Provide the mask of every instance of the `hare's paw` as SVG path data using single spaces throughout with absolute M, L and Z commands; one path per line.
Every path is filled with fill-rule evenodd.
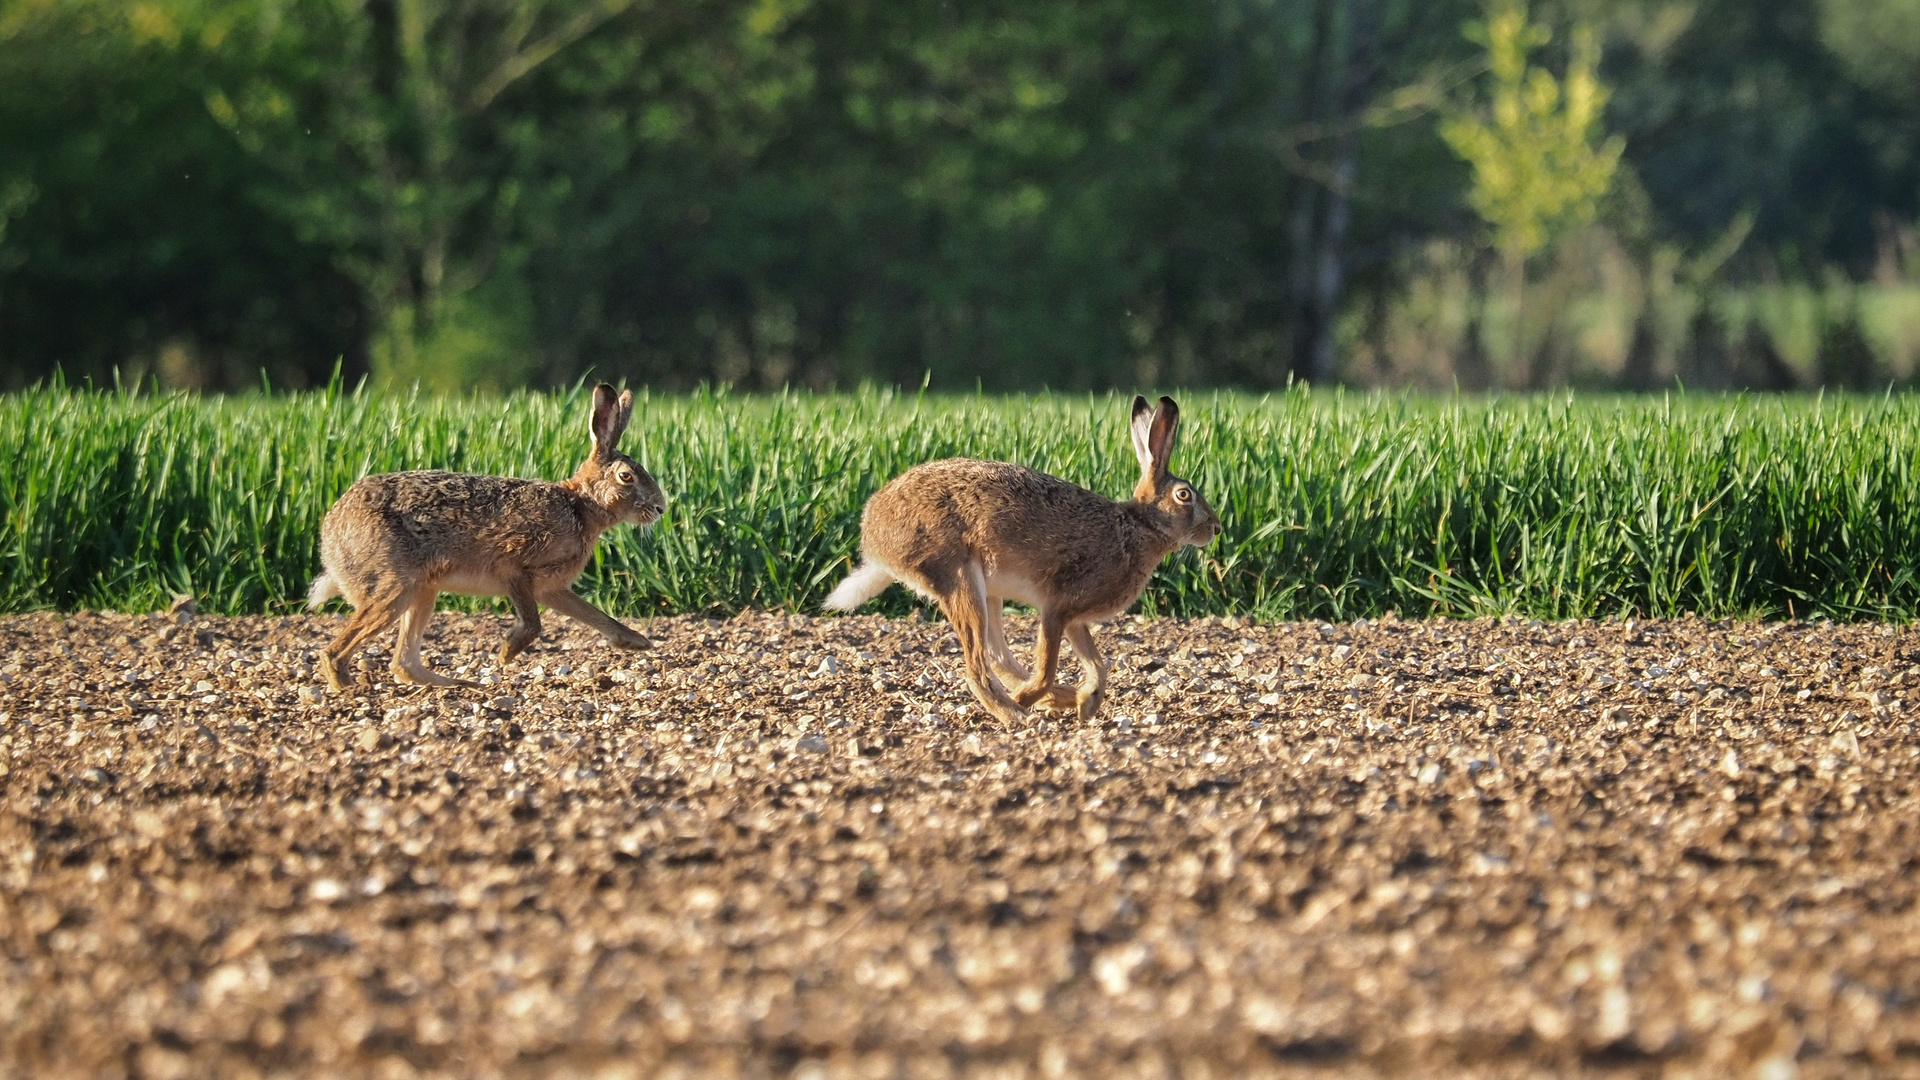
M 1104 701 L 1105 695 L 1105 688 L 1087 687 L 1076 697 L 1075 710 L 1080 721 L 1087 722 L 1094 718 Z
M 1076 695 L 1070 687 L 1057 683 L 1039 684 L 1030 681 L 1014 694 L 1014 699 L 1022 706 L 1028 708 L 1038 706 L 1055 711 L 1074 711 L 1077 706 Z
M 1055 683 L 1049 690 L 1044 703 L 1049 711 L 1074 713 L 1078 708 L 1078 698 L 1075 692 L 1069 687 Z
M 396 667 L 391 671 L 395 681 L 402 684 L 423 686 L 446 687 L 477 688 L 480 684 L 470 680 L 442 675 L 422 666 L 416 669 Z
M 345 658 L 338 659 L 328 658 L 323 660 L 322 668 L 329 690 L 336 694 L 346 694 L 352 690 L 354 683 L 352 672 L 348 667 Z
M 628 629 L 622 634 L 609 634 L 608 639 L 615 647 L 630 650 L 645 650 L 653 648 L 654 644 L 651 640 L 637 632 Z
M 981 706 L 990 714 L 1005 724 L 1012 726 L 1021 724 L 1028 719 L 1029 710 L 1012 702 L 997 702 L 984 699 L 978 699 Z

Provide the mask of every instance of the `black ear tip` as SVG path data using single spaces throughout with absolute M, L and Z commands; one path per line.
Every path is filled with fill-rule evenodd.
M 1150 408 L 1146 398 L 1141 395 L 1136 395 L 1133 400 L 1132 411 L 1136 415 Z
M 1174 400 L 1166 396 L 1159 397 L 1159 408 L 1166 411 L 1173 412 L 1177 412 L 1178 407 Z

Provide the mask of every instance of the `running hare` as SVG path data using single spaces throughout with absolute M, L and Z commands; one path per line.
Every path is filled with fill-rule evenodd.
M 1009 723 L 1041 700 L 1055 708 L 1076 708 L 1082 721 L 1093 717 L 1103 700 L 1107 673 L 1093 645 L 1088 622 L 1112 618 L 1137 601 L 1158 564 L 1182 544 L 1206 545 L 1221 532 L 1218 518 L 1194 487 L 1167 471 L 1178 425 L 1177 405 L 1164 396 L 1155 409 L 1139 396 L 1132 405 L 1131 435 L 1142 473 L 1131 502 L 1116 502 L 1072 484 L 1015 464 L 955 458 L 918 465 L 892 481 L 870 499 L 862 515 L 862 564 L 824 601 L 827 608 L 850 612 L 897 580 L 939 604 L 960 639 L 969 686 L 986 710 Z M 1040 620 L 1032 675 L 1012 656 L 1000 614 L 1006 599 L 1038 607 Z M 1087 676 L 1077 694 L 1054 681 L 1062 634 L 1070 640 Z M 995 677 L 995 669 L 1022 683 L 1011 695 Z
M 648 639 L 579 598 L 570 587 L 588 562 L 600 533 L 623 521 L 648 526 L 664 513 L 664 496 L 650 473 L 616 449 L 632 413 L 632 394 L 601 384 L 594 389 L 590 419 L 591 452 L 572 477 L 559 483 L 438 471 L 413 471 L 362 477 L 333 504 L 321 526 L 322 573 L 311 585 L 308 608 L 317 610 L 332 596 L 344 596 L 356 610 L 324 653 L 326 679 L 336 692 L 347 687 L 350 658 L 366 641 L 397 621 L 401 624 L 391 668 L 399 682 L 445 686 L 474 684 L 431 672 L 420 658 L 420 643 L 440 591 L 510 598 L 516 617 L 498 657 L 503 665 L 525 649 L 540 635 L 539 604 L 591 626 L 621 648 L 650 648 Z

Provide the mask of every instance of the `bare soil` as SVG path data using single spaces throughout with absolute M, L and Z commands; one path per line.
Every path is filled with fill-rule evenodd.
M 0 1076 L 397 1076 L 1756 1076 L 1920 1076 L 1920 912 L 1915 911 L 1920 630 L 1876 625 L 1451 622 L 1254 626 L 1233 620 L 1125 620 L 1097 635 L 1118 662 L 1114 697 L 1096 724 L 1045 715 L 1012 729 L 984 717 L 958 682 L 954 640 L 941 623 L 772 616 L 654 621 L 655 651 L 624 654 L 563 626 L 504 673 L 491 668 L 504 620 L 441 614 L 428 640 L 430 660 L 495 682 L 479 690 L 400 689 L 376 656 L 353 697 L 320 693 L 313 659 L 338 620 L 41 614 L 0 621 Z

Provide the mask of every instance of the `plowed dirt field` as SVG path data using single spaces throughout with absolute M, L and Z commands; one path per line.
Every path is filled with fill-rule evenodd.
M 1920 857 L 1919 630 L 1874 625 L 1456 622 L 1260 625 L 1128 618 L 1096 635 L 1117 663 L 1113 698 L 1096 724 L 1045 715 L 1011 729 L 982 716 L 957 679 L 954 639 L 942 623 L 768 615 L 651 622 L 655 651 L 622 654 L 565 625 L 504 672 L 491 668 L 504 620 L 441 614 L 427 642 L 430 661 L 491 682 L 480 690 L 403 690 L 376 656 L 353 697 L 317 693 L 313 658 L 339 620 L 45 615 L 0 618 L 0 1076 L 405 1076 L 1755 1076 L 1920 1076 Z

